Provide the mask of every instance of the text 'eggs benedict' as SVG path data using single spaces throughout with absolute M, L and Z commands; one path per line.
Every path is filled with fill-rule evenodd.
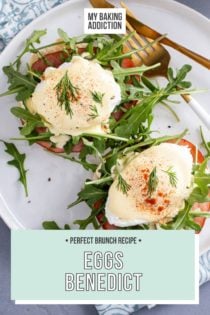
M 74 56 L 70 62 L 62 64 L 59 68 L 48 67 L 43 74 L 41 81 L 36 87 L 31 99 L 27 102 L 27 106 L 32 113 L 38 113 L 43 119 L 46 125 L 55 136 L 64 135 L 69 135 L 76 136 L 85 133 L 106 133 L 108 129 L 107 123 L 111 113 L 115 107 L 121 100 L 121 95 L 120 86 L 116 83 L 111 71 L 103 69 L 99 64 L 93 61 L 89 61 L 79 56 Z
M 130 187 L 126 194 L 119 190 L 116 178 L 111 186 L 108 193 L 108 197 L 105 208 L 106 217 L 110 223 L 120 227 L 132 226 L 140 224 L 157 223 L 166 223 L 176 216 L 184 205 L 184 200 L 188 198 L 191 192 L 192 182 L 192 169 L 193 161 L 191 153 L 187 147 L 169 143 L 163 143 L 157 146 L 154 146 L 140 153 L 138 153 L 125 165 L 120 173 L 122 177 Z

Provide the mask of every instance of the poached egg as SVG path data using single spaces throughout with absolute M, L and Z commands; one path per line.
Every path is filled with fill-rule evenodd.
M 111 113 L 115 107 L 121 100 L 121 92 L 120 87 L 115 80 L 111 71 L 105 69 L 99 64 L 93 61 L 87 60 L 79 56 L 74 56 L 70 62 L 62 64 L 59 68 L 48 67 L 43 74 L 40 84 L 38 83 L 32 96 L 27 103 L 28 109 L 33 113 L 38 113 L 43 119 L 46 125 L 55 136 L 66 135 L 76 136 L 85 133 L 98 133 L 102 134 L 108 132 L 108 127 L 107 123 Z M 63 105 L 59 104 L 56 92 L 56 87 L 66 74 L 71 83 L 76 89 L 77 97 L 70 100 L 72 115 L 67 113 Z M 100 95 L 101 101 L 94 98 L 94 94 Z
M 163 143 L 159 145 L 151 147 L 140 153 L 134 154 L 132 159 L 128 163 L 124 165 L 120 174 L 130 187 L 126 195 L 117 186 L 117 178 L 111 185 L 108 193 L 108 197 L 105 208 L 105 213 L 109 223 L 122 227 L 131 226 L 141 224 L 160 223 L 160 224 L 169 222 L 172 218 L 176 216 L 180 210 L 184 205 L 184 200 L 188 198 L 191 192 L 192 180 L 192 169 L 193 161 L 191 153 L 187 147 L 169 143 Z M 154 168 L 156 169 L 157 186 L 153 192 L 149 194 L 149 181 L 150 175 Z M 176 178 L 175 185 L 171 184 L 169 172 L 173 172 Z

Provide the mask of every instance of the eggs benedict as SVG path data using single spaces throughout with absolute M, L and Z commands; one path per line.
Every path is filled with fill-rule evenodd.
M 140 153 L 135 153 L 132 159 L 126 163 L 122 163 L 122 169 L 120 173 L 123 179 L 127 184 L 129 188 L 126 193 L 119 189 L 117 177 L 109 188 L 107 201 L 105 207 L 105 213 L 109 223 L 122 227 L 133 226 L 140 224 L 159 223 L 166 223 L 178 214 L 179 210 L 184 206 L 184 200 L 188 198 L 191 192 L 192 182 L 192 172 L 193 160 L 190 151 L 187 147 L 169 143 L 163 143 L 157 146 L 153 146 Z

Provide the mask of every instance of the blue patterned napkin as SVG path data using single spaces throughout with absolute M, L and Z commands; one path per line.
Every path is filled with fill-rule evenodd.
M 45 12 L 58 5 L 67 1 L 68 0 L 4 0 L 0 0 L 0 51 L 2 51 L 12 38 L 26 25 L 39 16 Z M 127 305 L 123 304 L 117 305 L 113 305 L 96 305 L 96 309 L 97 309 L 100 315 L 126 315 L 131 314 L 145 306 L 143 305 Z M 200 285 L 210 280 L 210 249 L 200 257 Z

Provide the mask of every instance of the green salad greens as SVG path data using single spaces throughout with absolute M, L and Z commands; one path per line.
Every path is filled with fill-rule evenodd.
M 60 157 L 80 164 L 87 170 L 100 173 L 99 178 L 86 180 L 83 188 L 78 194 L 78 198 L 69 208 L 81 202 L 86 202 L 91 209 L 90 215 L 84 220 L 78 220 L 74 223 L 79 225 L 80 229 L 84 229 L 91 223 L 96 229 L 102 226 L 107 220 L 104 213 L 104 207 L 110 186 L 117 178 L 117 188 L 126 195 L 131 187 L 121 175 L 119 164 L 120 160 L 135 152 L 139 153 L 152 146 L 171 140 L 179 141 L 186 135 L 187 129 L 178 135 L 153 138 L 151 125 L 154 117 L 154 108 L 159 104 L 165 106 L 179 120 L 171 105 L 174 101 L 170 99 L 170 96 L 193 92 L 191 84 L 186 78 L 191 69 L 191 65 L 185 65 L 177 70 L 169 68 L 167 75 L 168 81 L 162 87 L 147 78 L 147 71 L 155 69 L 161 64 L 156 64 L 148 67 L 144 65 L 125 67 L 124 62 L 131 59 L 132 55 L 138 51 L 134 49 L 125 53 L 123 47 L 133 33 L 125 36 L 111 35 L 88 35 L 73 37 L 69 37 L 67 33 L 58 28 L 59 40 L 44 46 L 40 45 L 41 39 L 46 34 L 46 30 L 35 31 L 25 42 L 25 47 L 13 63 L 3 68 L 4 73 L 8 79 L 8 91 L 2 93 L 0 97 L 14 94 L 20 106 L 11 107 L 11 113 L 21 121 L 20 128 L 20 137 L 12 140 L 19 141 L 26 140 L 31 145 L 37 142 L 44 142 L 45 146 Z M 57 150 L 55 143 L 51 140 L 54 135 L 44 117 L 31 111 L 27 103 L 33 94 L 36 87 L 43 79 L 44 70 L 49 66 L 56 67 L 65 62 L 70 62 L 74 56 L 81 56 L 86 59 L 98 63 L 105 69 L 110 70 L 121 91 L 121 100 L 110 116 L 108 123 L 109 128 L 106 133 L 82 133 L 76 136 L 70 135 L 63 148 Z M 209 213 L 191 210 L 196 201 L 200 203 L 209 202 L 208 194 L 210 182 L 210 176 L 206 169 L 210 153 L 210 142 L 205 140 L 201 128 L 201 136 L 203 145 L 207 152 L 206 157 L 202 164 L 195 163 L 193 169 L 194 187 L 184 207 L 172 221 L 166 224 L 154 224 L 152 227 L 144 224 L 130 228 L 148 229 L 152 228 L 173 229 L 188 228 L 199 231 L 201 226 L 194 221 L 194 217 L 209 217 Z M 72 83 L 66 72 L 54 88 L 59 106 L 65 110 L 67 116 L 73 117 L 72 102 L 79 98 L 79 88 Z M 13 158 L 9 163 L 18 169 L 20 176 L 20 181 L 24 187 L 26 195 L 28 195 L 27 187 L 26 172 L 24 167 L 25 155 L 20 153 L 13 143 L 4 142 L 7 151 Z M 98 117 L 98 106 L 102 105 L 104 94 L 96 90 L 91 90 L 93 104 L 90 105 L 91 112 L 88 119 L 93 120 Z M 158 178 L 155 167 L 149 175 L 148 194 L 150 195 L 155 191 L 158 184 Z M 172 166 L 164 171 L 168 176 L 171 186 L 176 187 L 177 178 Z M 54 221 L 42 223 L 45 229 L 61 229 Z M 35 54 L 38 61 L 39 67 L 34 66 L 35 62 L 25 63 L 25 57 Z M 56 62 L 51 53 L 46 51 L 60 46 Z M 144 50 L 161 39 L 159 38 L 139 50 Z M 77 145 L 81 147 L 78 153 L 74 153 Z M 71 228 L 67 223 L 63 229 Z M 94 161 L 89 158 L 94 156 Z

